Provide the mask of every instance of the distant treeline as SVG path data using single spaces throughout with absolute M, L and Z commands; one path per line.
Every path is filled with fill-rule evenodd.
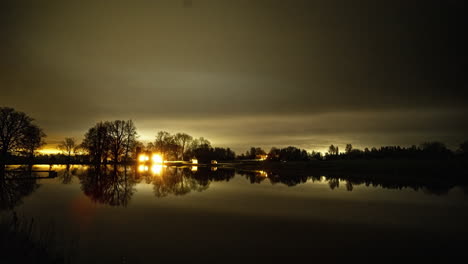
M 268 153 L 260 147 L 252 147 L 247 152 L 237 156 L 230 148 L 213 147 L 209 141 L 203 137 L 195 138 L 185 133 L 171 134 L 165 131 L 161 131 L 156 134 L 154 141 L 145 145 L 138 140 L 137 130 L 132 120 L 120 120 L 100 122 L 91 127 L 84 135 L 84 140 L 80 144 L 73 138 L 66 137 L 57 147 L 61 154 L 43 155 L 38 155 L 37 150 L 46 144 L 44 140 L 46 135 L 38 125 L 34 124 L 33 119 L 23 113 L 7 107 L 0 107 L 0 164 L 11 164 L 40 163 L 44 164 L 65 163 L 93 164 L 120 163 L 134 163 L 140 153 L 155 152 L 162 154 L 165 160 L 171 161 L 196 159 L 201 163 L 208 163 L 213 160 L 220 161 L 249 160 L 294 161 L 354 159 L 448 159 L 468 156 L 468 141 L 461 143 L 456 151 L 449 150 L 442 142 L 425 142 L 418 146 L 405 147 L 395 146 L 388 146 L 361 150 L 354 148 L 351 144 L 347 144 L 344 152 L 340 152 L 338 147 L 331 145 L 327 153 L 323 153 L 314 151 L 310 152 L 293 146 L 282 148 L 273 147 Z
M 435 141 L 433 142 L 424 142 L 418 146 L 414 145 L 410 147 L 392 146 L 383 146 L 379 148 L 370 148 L 361 149 L 353 148 L 352 144 L 347 144 L 344 152 L 340 152 L 337 146 L 331 145 L 325 154 L 315 151 L 309 152 L 303 149 L 291 146 L 284 148 L 279 148 L 273 147 L 267 154 L 263 149 L 256 147 L 252 147 L 244 154 L 239 155 L 237 159 L 263 159 L 275 161 L 299 161 L 322 160 L 334 160 L 357 159 L 382 159 L 386 158 L 391 159 L 448 159 L 456 157 L 468 157 L 468 141 L 461 143 L 455 152 L 447 148 L 446 145 L 440 142 Z

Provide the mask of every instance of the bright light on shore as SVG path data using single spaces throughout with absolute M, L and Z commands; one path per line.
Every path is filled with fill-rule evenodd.
M 162 164 L 163 162 L 163 157 L 159 154 L 153 154 L 152 157 L 152 161 L 155 163 Z
M 139 156 L 139 160 L 140 162 L 144 162 L 149 160 L 149 157 L 146 155 L 143 154 Z
M 158 175 L 160 175 L 161 174 L 163 169 L 163 165 L 153 165 L 151 168 L 152 173 Z
M 145 172 L 149 170 L 149 167 L 144 165 L 140 165 L 138 168 L 138 171 L 141 172 Z

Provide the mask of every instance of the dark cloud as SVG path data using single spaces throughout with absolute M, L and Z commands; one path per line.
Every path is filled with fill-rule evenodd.
M 466 43 L 463 39 L 464 1 L 251 1 L 184 0 L 180 1 L 113 1 L 109 3 L 90 1 L 69 2 L 61 1 L 7 1 L 2 3 L 1 13 L 0 70 L 0 105 L 8 105 L 29 113 L 37 119 L 54 139 L 69 134 L 80 135 L 95 122 L 102 119 L 131 118 L 145 126 L 163 129 L 186 128 L 202 135 L 210 135 L 214 141 L 229 142 L 243 141 L 245 146 L 262 140 L 267 133 L 270 146 L 288 139 L 281 139 L 290 133 L 295 134 L 291 141 L 309 140 L 316 135 L 345 135 L 349 138 L 364 133 L 411 134 L 428 135 L 443 134 L 446 139 L 453 141 L 468 130 L 459 124 L 466 122 L 468 94 L 463 70 Z M 208 131 L 187 126 L 188 119 L 201 123 L 218 120 Z M 328 112 L 345 117 L 330 124 L 319 118 Z M 375 116 L 368 120 L 369 112 L 394 112 L 393 118 Z M 254 118 L 265 125 L 260 129 L 243 120 Z M 276 116 L 280 120 L 294 119 L 295 124 L 267 121 Z M 420 116 L 410 115 L 413 119 L 408 118 L 406 112 L 426 114 L 423 122 Z M 314 118 L 314 130 L 305 124 Z M 379 139 L 371 140 L 367 141 L 379 145 Z M 407 142 L 401 135 L 400 142 Z

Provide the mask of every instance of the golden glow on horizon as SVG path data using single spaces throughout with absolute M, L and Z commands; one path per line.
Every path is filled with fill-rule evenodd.
M 50 148 L 43 148 L 45 149 L 40 149 L 37 151 L 41 154 L 47 155 L 54 154 L 60 154 L 61 152 L 61 151 L 56 149 Z

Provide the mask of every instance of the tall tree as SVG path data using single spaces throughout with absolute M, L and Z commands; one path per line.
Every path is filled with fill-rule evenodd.
M 101 122 L 89 129 L 85 136 L 82 146 L 89 153 L 92 160 L 97 163 L 103 162 L 107 162 L 108 157 L 110 157 L 114 163 L 118 163 L 124 160 L 127 160 L 129 154 L 136 145 L 136 139 L 137 135 L 135 126 L 131 120 L 127 121 L 121 120 L 117 120 L 110 122 Z
M 26 149 L 33 149 L 32 153 L 36 149 L 41 146 L 43 142 L 42 139 L 45 135 L 40 128 L 32 123 L 33 119 L 22 112 L 17 111 L 12 108 L 6 107 L 0 107 L 0 165 L 3 167 L 9 154 L 13 152 L 19 152 Z
M 30 162 L 32 162 L 34 158 L 35 151 L 47 143 L 42 139 L 47 136 L 45 134 L 37 125 L 31 124 L 25 129 L 24 133 L 23 138 L 20 144 L 20 148 L 22 153 L 28 158 Z
M 154 143 L 154 148 L 157 152 L 161 153 L 166 160 L 170 160 L 171 159 L 176 158 L 178 146 L 174 140 L 174 136 L 169 133 L 170 132 L 163 131 L 159 131 L 157 135 L 156 134 L 156 139 Z
M 188 146 L 189 146 L 193 139 L 193 137 L 185 133 L 177 133 L 176 135 L 175 133 L 174 139 L 179 148 L 178 155 L 178 159 L 183 159 L 185 152 Z
M 125 130 L 125 121 L 121 120 L 116 120 L 112 122 L 106 122 L 107 126 L 108 126 L 109 144 L 110 151 L 111 157 L 114 163 L 118 163 L 120 161 L 120 157 L 124 154 L 125 149 L 124 144 L 126 139 Z
M 139 142 L 137 142 L 137 135 L 136 128 L 132 120 L 129 120 L 125 122 L 124 130 L 125 134 L 125 140 L 124 144 L 125 150 L 124 161 L 128 161 L 129 156 L 130 152 L 134 152 Z
M 334 156 L 339 154 L 339 150 L 337 146 L 336 147 L 332 144 L 333 145 L 330 145 L 328 152 L 329 155 Z
M 345 150 L 346 154 L 350 154 L 351 153 L 353 149 L 352 144 L 346 144 L 346 146 Z
M 77 148 L 76 140 L 73 138 L 66 137 L 63 141 L 59 142 L 61 143 L 57 146 L 58 149 L 68 156 L 69 161 L 71 157 L 71 154 L 75 152 Z
M 107 162 L 107 157 L 108 159 L 110 148 L 109 150 L 109 145 L 110 139 L 108 133 L 108 124 L 103 122 L 99 122 L 93 127 L 89 129 L 85 135 L 82 145 L 83 149 L 87 151 L 90 156 L 91 161 L 95 163 Z

